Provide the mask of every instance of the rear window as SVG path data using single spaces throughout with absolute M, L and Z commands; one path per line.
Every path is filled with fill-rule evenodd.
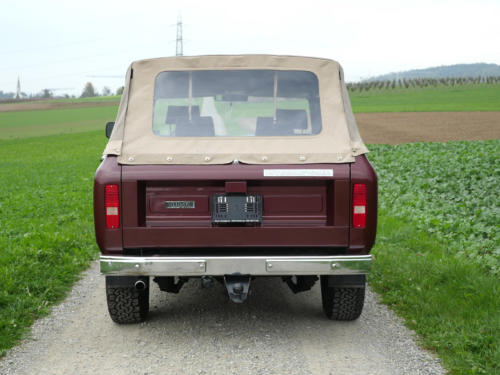
M 304 136 L 318 134 L 321 130 L 321 114 L 320 110 L 318 80 L 314 73 L 303 71 L 242 70 L 204 70 L 202 71 L 169 71 L 158 74 L 155 81 L 153 125 L 153 131 L 156 135 L 168 137 L 237 137 L 270 136 Z

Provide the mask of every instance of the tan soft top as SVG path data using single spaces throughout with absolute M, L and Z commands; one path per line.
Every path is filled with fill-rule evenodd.
M 338 63 L 333 60 L 305 57 L 262 55 L 218 55 L 213 56 L 171 57 L 136 61 L 131 64 L 127 72 L 125 86 L 114 128 L 104 152 L 107 155 L 117 155 L 120 164 L 227 164 L 235 160 L 250 164 L 296 164 L 353 162 L 355 156 L 368 152 L 359 134 L 346 88 L 342 69 Z M 162 137 L 154 134 L 152 127 L 155 77 L 161 72 L 167 71 L 222 70 L 248 70 L 246 69 L 295 70 L 310 71 L 318 77 L 322 123 L 322 131 L 316 135 L 288 137 L 181 137 Z

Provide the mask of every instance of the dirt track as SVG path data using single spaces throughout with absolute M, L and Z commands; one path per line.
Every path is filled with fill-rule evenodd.
M 364 113 L 355 115 L 363 141 L 369 144 L 396 144 L 423 141 L 437 142 L 467 140 L 477 140 L 500 139 L 500 112 L 402 112 L 398 113 Z
M 288 375 L 325 374 L 388 375 L 392 374 L 435 375 L 444 373 L 438 361 L 416 345 L 410 332 L 392 312 L 377 302 L 377 297 L 368 289 L 364 311 L 359 320 L 352 322 L 332 322 L 325 318 L 321 309 L 320 287 L 316 285 L 311 291 L 294 295 L 279 278 L 259 278 L 252 282 L 252 293 L 244 304 L 235 304 L 229 301 L 224 287 L 218 283 L 210 289 L 201 289 L 199 280 L 191 280 L 177 295 L 160 292 L 153 282 L 150 299 L 151 311 L 148 321 L 142 324 L 121 326 L 113 323 L 108 316 L 105 300 L 104 281 L 94 263 L 64 302 L 56 307 L 50 317 L 36 322 L 33 331 L 33 339 L 10 351 L 0 363 L 0 374 L 33 375 L 104 374 L 108 375 L 167 374 L 271 374 Z

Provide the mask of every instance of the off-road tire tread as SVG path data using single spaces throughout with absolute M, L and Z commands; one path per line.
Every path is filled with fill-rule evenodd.
M 364 306 L 365 288 L 363 287 L 356 288 L 342 287 L 330 287 L 326 286 L 327 281 L 322 281 L 322 299 L 323 309 L 327 317 L 332 320 L 347 321 L 357 320 L 361 314 Z
M 113 321 L 119 324 L 130 324 L 143 322 L 147 317 L 149 310 L 149 287 L 142 291 L 138 291 L 134 288 L 130 287 L 108 287 L 107 285 L 106 290 L 107 302 L 109 314 Z

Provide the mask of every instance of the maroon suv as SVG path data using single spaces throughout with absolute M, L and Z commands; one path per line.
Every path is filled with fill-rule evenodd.
M 107 302 L 111 318 L 118 323 L 135 323 L 146 319 L 149 308 L 150 276 L 162 291 L 177 293 L 187 280 L 197 278 L 205 288 L 218 281 L 225 284 L 230 299 L 235 302 L 245 302 L 252 279 L 259 276 L 280 276 L 295 293 L 308 290 L 320 279 L 324 313 L 333 320 L 352 320 L 359 317 L 363 307 L 366 275 L 373 260 L 369 254 L 375 240 L 377 211 L 377 182 L 375 172 L 365 156 L 367 150 L 358 133 L 340 65 L 332 60 L 289 56 L 245 55 L 227 56 L 174 57 L 135 61 L 129 68 L 116 122 L 106 124 L 106 134 L 109 138 L 101 165 L 96 172 L 94 190 L 94 207 L 96 238 L 102 254 L 100 259 L 101 271 L 106 277 Z

